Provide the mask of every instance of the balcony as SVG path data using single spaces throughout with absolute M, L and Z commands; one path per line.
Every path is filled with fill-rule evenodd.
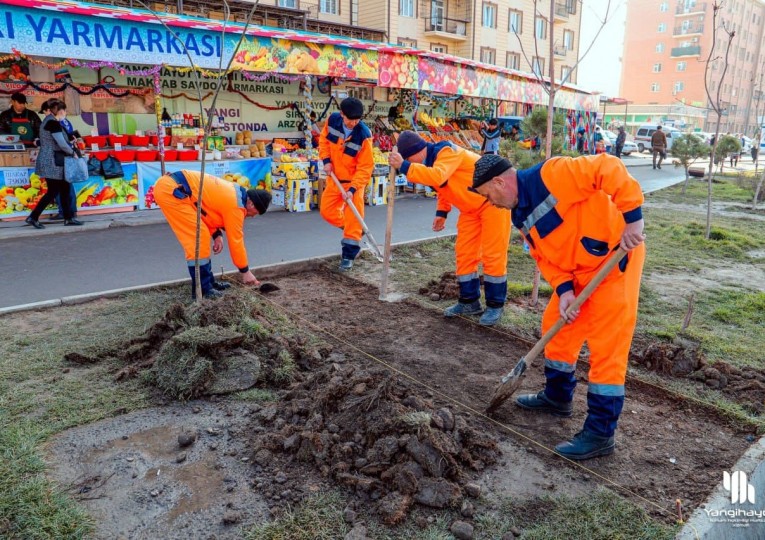
M 683 57 L 700 56 L 701 50 L 701 46 L 689 46 L 685 47 L 673 47 L 671 50 L 671 57 Z
M 459 42 L 467 40 L 467 26 L 470 21 L 440 17 L 425 17 L 425 36 L 432 37 Z
M 576 15 L 576 0 L 567 0 L 563 2 L 555 2 L 555 19 L 563 22 L 567 21 L 571 15 Z
M 565 57 L 568 50 L 564 47 L 554 47 L 554 55 L 557 57 Z
M 692 6 L 678 5 L 676 9 L 676 16 L 681 16 L 705 13 L 707 4 L 704 2 L 698 3 Z
M 673 29 L 673 36 L 686 36 L 696 34 L 702 34 L 704 29 L 704 24 L 694 24 L 692 25 L 684 25 L 678 26 Z

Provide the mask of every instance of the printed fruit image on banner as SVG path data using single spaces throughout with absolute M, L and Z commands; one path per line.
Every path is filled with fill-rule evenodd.
M 476 69 L 476 75 L 478 83 L 478 95 L 481 97 L 496 99 L 498 98 L 498 75 L 494 72 L 482 69 Z
M 389 53 L 379 53 L 379 80 L 380 86 L 390 88 L 396 88 L 419 89 L 419 77 L 418 60 L 415 56 Z
M 3 169 L 0 185 L 0 216 L 7 217 L 18 214 L 29 214 L 48 189 L 45 183 L 32 169 L 24 169 L 20 168 L 17 170 Z
M 107 180 L 102 177 L 92 177 L 76 190 L 77 207 L 85 210 L 96 207 L 115 206 L 135 206 L 139 204 L 138 197 L 138 181 L 135 166 L 133 165 L 131 174 L 126 173 L 124 178 L 111 179 Z M 130 164 L 123 164 L 124 169 Z
M 377 51 L 355 50 L 330 44 L 321 44 L 275 39 L 253 37 L 245 40 L 235 58 L 231 68 L 252 71 L 268 71 L 289 74 L 305 74 L 376 80 L 378 76 L 378 55 Z
M 456 94 L 460 95 L 471 96 L 478 96 L 478 85 L 475 68 L 468 66 L 459 66 L 457 72 L 458 85 Z

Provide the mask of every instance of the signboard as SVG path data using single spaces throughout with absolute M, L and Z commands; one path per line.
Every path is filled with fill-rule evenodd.
M 104 208 L 135 207 L 138 203 L 138 182 L 135 163 L 122 163 L 124 177 L 107 180 L 100 176 L 92 176 L 86 181 L 74 184 L 77 208 L 82 211 Z M 0 168 L 0 218 L 6 218 L 26 216 L 31 212 L 47 190 L 45 183 L 34 171 L 31 167 Z M 49 210 L 56 210 L 55 203 L 48 207 Z
M 248 159 L 217 161 L 208 161 L 205 165 L 205 173 L 234 182 L 248 189 L 251 187 L 266 188 L 266 178 L 270 178 L 271 164 L 271 158 L 262 158 L 258 159 Z M 154 184 L 162 176 L 160 162 L 155 162 L 137 162 L 138 172 L 138 182 L 140 195 L 139 208 L 144 209 L 158 208 L 153 193 Z M 165 162 L 166 174 L 183 170 L 201 171 L 201 162 Z

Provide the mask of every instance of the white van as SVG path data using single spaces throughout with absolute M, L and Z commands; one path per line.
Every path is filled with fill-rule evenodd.
M 639 127 L 634 140 L 638 147 L 639 152 L 650 151 L 651 149 L 651 138 L 659 124 L 644 124 Z M 667 151 L 671 150 L 673 143 L 673 141 L 682 135 L 680 131 L 668 126 L 662 126 L 662 130 L 665 134 L 667 139 Z

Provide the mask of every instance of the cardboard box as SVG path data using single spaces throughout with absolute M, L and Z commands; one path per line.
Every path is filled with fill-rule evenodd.
M 376 176 L 372 178 L 367 186 L 366 193 L 366 203 L 371 206 L 383 205 L 387 204 L 387 192 L 388 178 L 385 176 Z
M 24 167 L 30 165 L 30 158 L 28 152 L 0 152 L 0 166 L 11 167 Z
M 272 189 L 271 192 L 272 198 L 271 205 L 278 207 L 285 207 L 285 189 Z
M 301 180 L 288 180 L 288 188 L 285 194 L 286 207 L 289 212 L 303 212 L 310 211 L 312 192 L 310 181 L 306 179 Z

